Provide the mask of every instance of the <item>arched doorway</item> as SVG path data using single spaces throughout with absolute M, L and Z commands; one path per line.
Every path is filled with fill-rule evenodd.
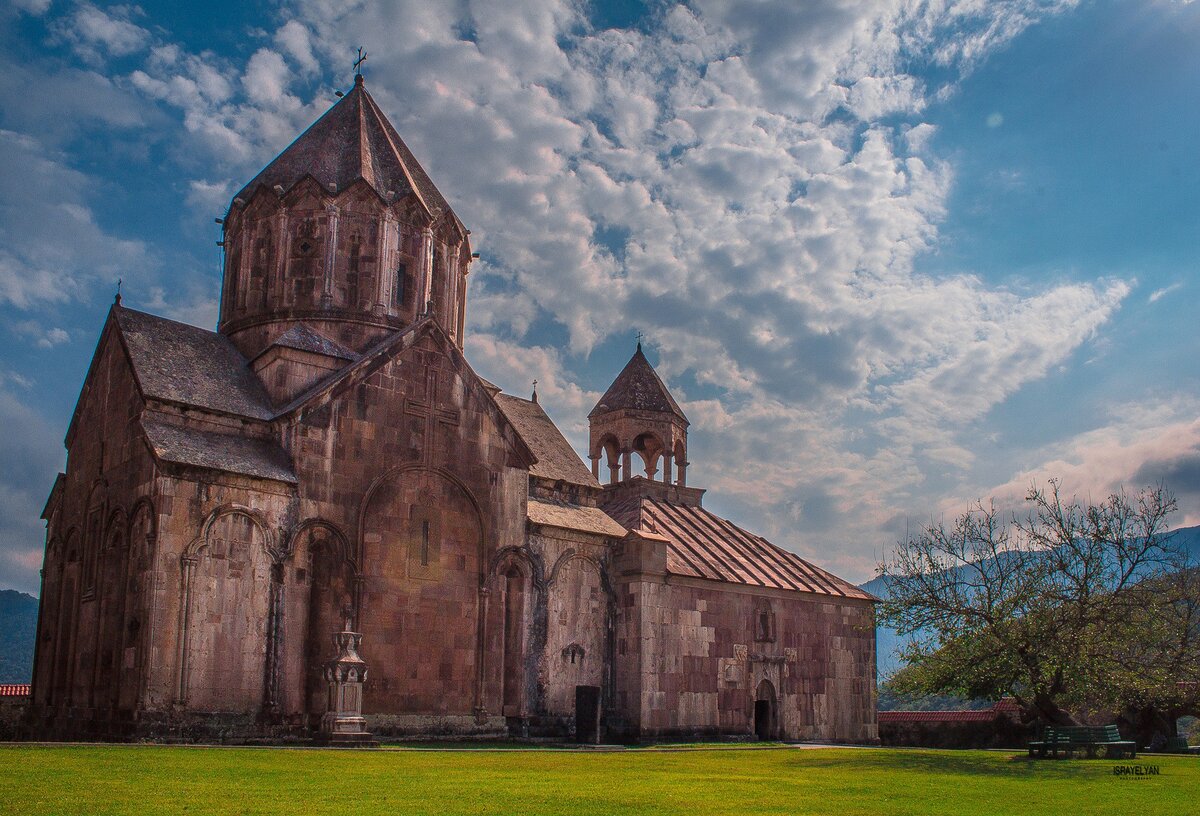
M 754 731 L 759 741 L 770 741 L 778 739 L 779 730 L 778 725 L 778 706 L 776 694 L 774 687 L 769 680 L 763 679 L 757 687 L 754 709 Z

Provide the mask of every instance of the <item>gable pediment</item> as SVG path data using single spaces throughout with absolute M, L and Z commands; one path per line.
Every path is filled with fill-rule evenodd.
M 425 319 L 366 351 L 360 359 L 299 397 L 278 414 L 277 420 L 304 422 L 315 415 L 324 413 L 332 403 L 353 400 L 357 411 L 368 412 L 373 391 L 388 399 L 400 381 L 403 404 L 398 406 L 409 419 L 454 426 L 463 421 L 462 411 L 479 413 L 504 442 L 509 466 L 527 469 L 538 461 L 516 428 L 496 403 L 485 383 L 472 369 L 461 352 L 434 320 Z

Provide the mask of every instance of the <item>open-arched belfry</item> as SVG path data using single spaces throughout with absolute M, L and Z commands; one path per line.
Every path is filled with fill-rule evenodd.
M 476 374 L 463 355 L 471 236 L 357 77 L 353 88 L 235 196 L 223 220 L 225 267 L 217 332 L 112 304 L 65 439 L 69 458 L 46 503 L 47 536 L 29 734 L 49 738 L 238 739 L 310 735 L 329 704 L 321 669 L 332 655 L 332 635 L 349 626 L 362 635 L 360 654 L 370 668 L 362 696 L 367 728 L 378 736 L 503 735 L 635 740 L 704 735 L 871 742 L 875 739 L 873 597 L 702 508 L 703 490 L 687 484 L 687 418 L 640 348 L 590 413 L 589 469 L 536 400 L 508 395 Z

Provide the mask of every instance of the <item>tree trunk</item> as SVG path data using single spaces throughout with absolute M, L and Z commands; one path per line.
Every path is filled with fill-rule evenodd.
M 1052 696 L 1043 692 L 1039 692 L 1027 703 L 1027 708 L 1036 720 L 1049 725 L 1078 725 L 1077 721 L 1071 713 L 1063 709 L 1057 704 Z

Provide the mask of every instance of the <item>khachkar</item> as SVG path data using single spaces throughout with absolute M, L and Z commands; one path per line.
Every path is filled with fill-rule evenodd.
M 332 636 L 339 655 L 325 665 L 324 676 L 328 684 L 328 696 L 327 711 L 322 717 L 319 741 L 332 744 L 361 746 L 377 744 L 365 728 L 365 719 L 362 715 L 362 690 L 367 674 L 367 664 L 359 655 L 357 651 L 362 639 L 362 634 L 351 631 L 348 623 L 346 629 Z

